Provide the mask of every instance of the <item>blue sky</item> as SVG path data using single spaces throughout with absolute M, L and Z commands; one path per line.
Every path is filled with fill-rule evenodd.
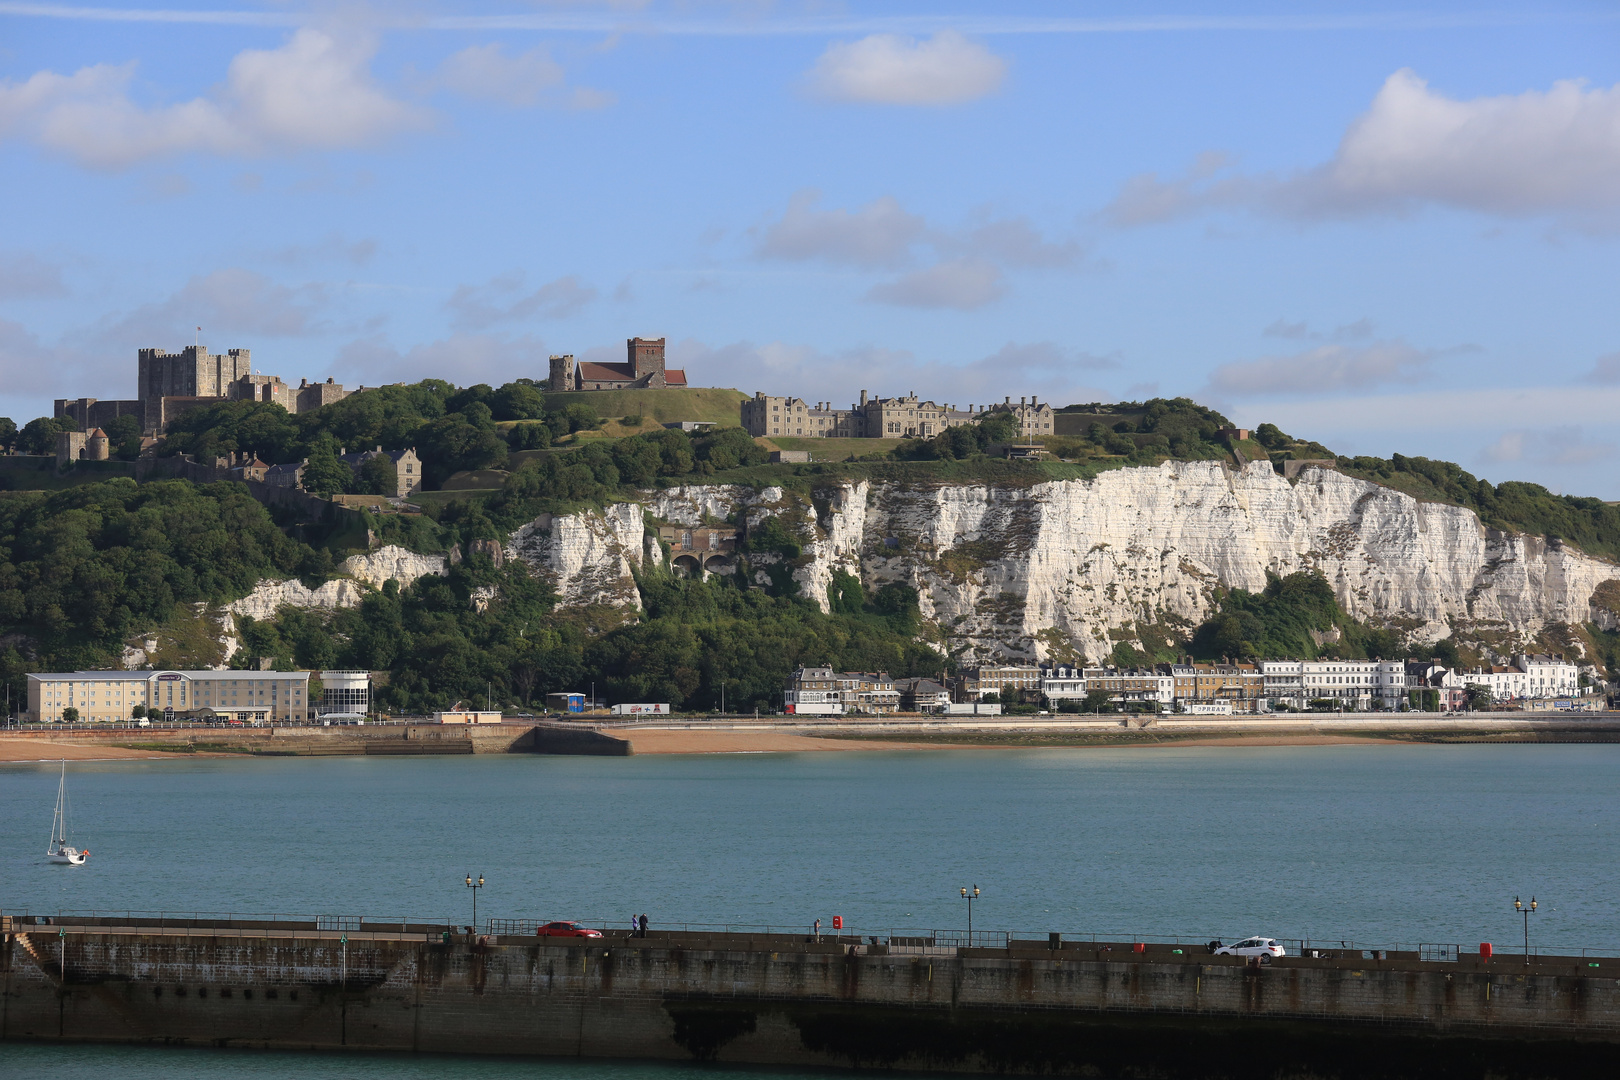
M 544 376 L 549 352 L 618 359 L 628 335 L 667 336 L 693 382 L 848 402 L 860 392 L 917 393 L 963 405 L 1031 394 L 1058 403 L 1187 394 L 1250 424 L 1268 420 L 1344 452 L 1443 456 L 1491 479 L 1533 479 L 1560 491 L 1620 498 L 1620 13 L 1610 4 L 1427 4 L 1377 10 L 1350 4 L 637 3 L 189 4 L 81 7 L 0 2 L 0 411 L 23 423 L 61 396 L 133 397 L 135 349 L 190 344 L 197 325 L 210 348 L 249 347 L 264 372 L 359 385 L 435 376 L 461 383 Z

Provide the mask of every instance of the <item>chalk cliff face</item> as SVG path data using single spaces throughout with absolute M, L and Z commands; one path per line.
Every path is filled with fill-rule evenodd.
M 1287 482 L 1262 461 L 1237 470 L 1214 462 L 1168 464 L 1106 472 L 1094 479 L 997 488 L 946 484 L 853 483 L 819 489 L 808 498 L 778 489 L 684 486 L 595 512 L 540 519 L 515 533 L 508 550 L 554 580 L 566 603 L 636 604 L 632 568 L 660 555 L 643 517 L 679 524 L 780 516 L 805 538 L 804 556 L 793 572 L 804 595 L 826 606 L 826 589 L 838 569 L 859 574 L 871 588 L 896 580 L 918 588 L 923 613 L 965 657 L 1045 657 L 1072 651 L 1097 661 L 1107 655 L 1116 640 L 1133 640 L 1138 623 L 1188 627 L 1208 617 L 1216 585 L 1259 590 L 1273 574 L 1314 568 L 1328 579 L 1351 616 L 1408 629 L 1421 641 L 1472 630 L 1505 644 L 1528 640 L 1555 624 L 1613 620 L 1591 602 L 1598 585 L 1620 577 L 1620 568 L 1561 545 L 1485 528 L 1469 510 L 1427 502 L 1327 469 L 1308 469 L 1297 482 Z
M 444 574 L 448 570 L 445 556 L 417 554 L 399 546 L 389 545 L 372 552 L 351 556 L 338 569 L 348 577 L 332 579 L 311 590 L 295 579 L 280 581 L 261 581 L 249 595 L 226 605 L 226 612 L 233 616 L 246 615 L 256 619 L 271 619 L 281 606 L 336 609 L 358 605 L 367 591 L 363 586 L 381 587 L 390 578 L 397 579 L 402 589 L 426 574 Z

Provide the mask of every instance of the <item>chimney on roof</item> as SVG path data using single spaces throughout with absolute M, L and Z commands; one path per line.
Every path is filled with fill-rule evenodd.
M 867 403 L 868 397 L 867 391 L 863 389 L 860 393 L 860 406 L 865 407 Z

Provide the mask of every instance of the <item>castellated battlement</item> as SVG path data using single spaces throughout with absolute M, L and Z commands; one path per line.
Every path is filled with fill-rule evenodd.
M 158 436 L 171 420 L 191 409 L 226 401 L 252 400 L 279 404 L 294 414 L 340 400 L 351 393 L 331 379 L 321 383 L 300 382 L 298 387 L 287 386 L 279 376 L 254 373 L 250 348 L 232 348 L 218 354 L 210 353 L 204 345 L 196 344 L 174 352 L 154 347 L 137 350 L 137 396 L 136 400 L 57 399 L 55 416 L 75 419 L 84 429 L 107 425 L 122 415 L 139 415 L 145 435 Z

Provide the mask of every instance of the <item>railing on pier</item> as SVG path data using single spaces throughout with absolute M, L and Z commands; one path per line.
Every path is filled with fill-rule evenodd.
M 1141 935 L 1119 932 L 1065 932 L 975 929 L 970 936 L 964 929 L 832 927 L 824 920 L 818 931 L 815 924 L 778 924 L 655 922 L 649 923 L 649 938 L 734 936 L 851 945 L 880 945 L 903 951 L 953 953 L 960 948 L 1039 948 L 1088 946 L 1111 951 L 1130 951 L 1137 942 L 1190 955 L 1208 952 L 1214 935 L 1161 934 Z M 137 927 L 163 929 L 263 929 L 328 933 L 425 934 L 435 936 L 443 932 L 530 937 L 551 917 L 487 918 L 477 928 L 450 916 L 363 916 L 323 913 L 185 911 L 122 909 L 77 909 L 38 914 L 24 909 L 2 909 L 0 913 L 12 929 L 40 927 Z M 1421 962 L 1458 963 L 1466 953 L 1462 945 L 1441 943 L 1371 942 L 1353 939 L 1274 938 L 1292 956 L 1378 959 L 1401 953 Z M 1605 958 L 1620 956 L 1618 947 L 1575 947 L 1543 943 L 1531 945 L 1528 960 L 1546 957 Z M 622 940 L 633 934 L 625 920 L 574 920 L 600 930 L 607 939 Z M 1522 949 L 1507 945 L 1494 953 L 1498 964 L 1526 958 Z

